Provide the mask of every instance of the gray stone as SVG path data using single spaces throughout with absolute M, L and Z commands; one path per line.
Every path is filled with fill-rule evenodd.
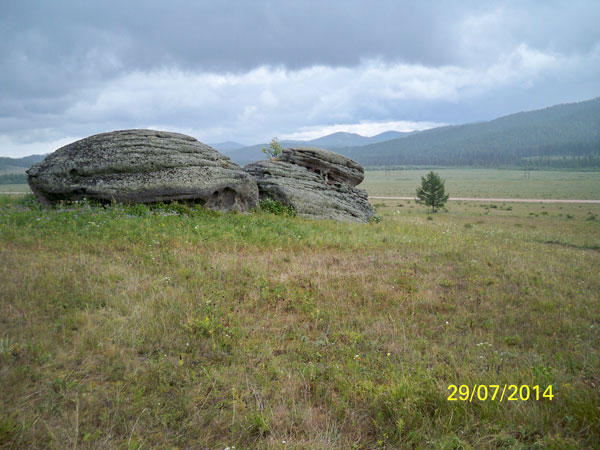
M 311 147 L 297 147 L 284 149 L 281 156 L 277 159 L 305 167 L 311 171 L 320 174 L 328 181 L 341 182 L 353 187 L 361 183 L 364 178 L 364 170 L 361 165 L 346 157 L 330 151 Z
M 212 209 L 245 211 L 256 206 L 258 201 L 258 192 L 255 180 L 229 159 L 211 147 L 183 134 L 150 130 L 125 130 L 94 135 L 60 148 L 27 171 L 29 185 L 40 202 L 50 204 L 63 200 L 95 199 L 106 202 L 116 201 L 121 202 L 144 203 L 164 201 L 197 201 Z
M 269 198 L 279 201 L 286 205 L 293 207 L 299 216 L 316 219 L 330 219 L 346 222 L 367 222 L 375 214 L 369 202 L 365 191 L 340 182 L 336 182 L 310 170 L 303 166 L 280 160 L 268 160 L 250 164 L 243 168 L 257 179 L 260 199 Z

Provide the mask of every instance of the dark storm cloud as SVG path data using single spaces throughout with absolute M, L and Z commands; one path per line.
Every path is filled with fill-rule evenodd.
M 502 24 L 495 24 L 493 18 L 482 24 L 489 33 L 477 37 L 507 46 L 515 42 L 529 44 L 540 49 L 561 52 L 585 51 L 597 43 L 600 32 L 595 23 L 600 7 L 597 2 L 533 2 L 429 1 L 411 2 L 394 0 L 326 2 L 322 1 L 240 0 L 199 1 L 177 0 L 113 1 L 90 2 L 77 0 L 51 1 L 4 2 L 1 7 L 3 38 L 3 52 L 67 72 L 83 68 L 89 70 L 88 76 L 101 75 L 124 68 L 146 69 L 172 65 L 209 70 L 244 70 L 261 65 L 284 65 L 292 70 L 317 64 L 334 65 L 354 65 L 366 58 L 380 57 L 386 60 L 433 65 L 460 64 L 473 55 L 465 55 L 461 46 L 465 38 L 463 24 L 473 19 L 473 27 L 482 15 L 500 13 Z
M 365 59 L 378 57 L 388 61 L 399 61 L 434 66 L 466 63 L 465 59 L 484 59 L 492 56 L 499 50 L 492 47 L 489 56 L 477 49 L 478 43 L 465 43 L 467 47 L 475 46 L 474 52 L 465 46 L 462 23 L 487 11 L 496 11 L 495 3 L 475 2 L 405 2 L 382 0 L 377 2 L 349 1 L 340 2 L 267 0 L 200 2 L 176 0 L 167 2 L 154 0 L 138 1 L 26 1 L 4 2 L 1 7 L 2 51 L 2 73 L 9 83 L 3 83 L 4 89 L 28 95 L 55 96 L 78 84 L 116 75 L 125 70 L 146 70 L 168 66 L 215 71 L 240 71 L 263 65 L 283 65 L 292 70 L 313 65 L 355 65 Z M 549 48 L 554 51 L 583 49 L 598 41 L 598 27 L 593 26 L 593 10 L 581 18 L 580 12 L 575 26 L 568 13 L 577 6 L 559 7 L 567 14 L 558 14 L 551 5 L 529 7 L 504 7 L 503 27 L 495 31 L 495 23 L 485 23 L 491 34 L 477 37 L 505 45 L 515 40 L 535 43 L 536 48 Z M 569 33 L 562 32 L 568 26 Z
M 291 133 L 299 128 L 341 123 L 408 121 L 460 122 L 490 118 L 500 114 L 567 101 L 582 100 L 599 94 L 600 29 L 595 22 L 600 13 L 600 2 L 404 1 L 393 0 L 332 2 L 307 0 L 132 1 L 24 0 L 0 4 L 0 137 L 21 142 L 58 140 L 66 136 L 82 136 L 98 130 L 150 125 L 184 129 L 201 129 L 212 135 L 233 138 L 234 129 L 249 139 L 280 130 Z
M 351 65 L 359 63 L 361 58 L 378 56 L 430 64 L 449 63 L 453 58 L 446 47 L 453 23 L 463 14 L 454 7 L 436 6 L 420 3 L 412 5 L 396 1 L 382 1 L 369 5 L 365 2 L 281 1 L 235 1 L 227 0 L 200 2 L 176 0 L 167 2 L 152 0 L 140 2 L 107 1 L 91 3 L 79 1 L 5 2 L 2 8 L 2 30 L 12 37 L 12 43 L 5 42 L 6 50 L 12 49 L 15 56 L 27 55 L 31 62 L 36 61 L 69 66 L 102 63 L 96 59 L 89 61 L 90 52 L 112 57 L 124 67 L 146 69 L 175 64 L 185 68 L 199 68 L 207 70 L 244 70 L 261 65 L 283 65 L 292 69 L 318 64 L 335 65 Z

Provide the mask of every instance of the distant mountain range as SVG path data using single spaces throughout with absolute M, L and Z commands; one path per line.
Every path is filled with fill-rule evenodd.
M 371 137 L 367 137 L 356 133 L 338 132 L 314 139 L 310 140 L 283 140 L 279 143 L 284 147 L 303 146 L 310 146 L 334 150 L 345 148 L 363 146 L 406 137 L 416 132 L 409 132 L 387 131 Z M 221 149 L 213 145 L 214 148 L 221 151 L 232 159 L 236 163 L 243 165 L 266 158 L 261 148 L 268 147 L 269 143 L 263 143 L 255 145 L 233 149 Z
M 240 149 L 246 147 L 246 145 L 231 141 L 225 141 L 227 142 L 213 143 L 207 144 L 209 145 L 215 149 L 223 153 Z
M 454 166 L 580 168 L 600 167 L 600 97 L 589 101 L 559 105 L 539 110 L 509 115 L 492 121 L 431 129 L 406 137 L 364 146 L 340 148 L 336 151 L 356 160 L 365 166 L 400 165 L 423 165 Z
M 539 110 L 508 115 L 491 121 L 454 126 L 441 127 L 420 132 L 405 133 L 389 131 L 368 138 L 354 133 L 339 132 L 311 140 L 284 140 L 279 142 L 285 147 L 298 146 L 311 146 L 330 149 L 354 159 L 365 166 L 465 166 L 488 167 L 575 168 L 600 168 L 600 97 L 588 101 L 558 105 Z M 229 141 L 210 145 L 229 156 L 234 162 L 242 165 L 266 158 L 261 149 L 269 143 L 247 146 Z M 33 164 L 43 159 L 45 155 L 34 155 L 23 158 L 10 158 L 0 157 L 0 174 L 22 173 Z
M 371 137 L 367 137 L 356 133 L 338 132 L 308 141 L 295 141 L 299 144 L 319 147 L 319 146 L 332 149 L 337 148 L 359 146 L 373 144 L 399 138 L 405 137 L 413 133 L 406 133 L 395 131 L 387 131 Z
M 44 159 L 46 155 L 33 155 L 21 158 L 16 158 L 0 157 L 0 185 L 13 184 L 22 184 L 27 183 L 27 178 L 25 171 L 32 165 Z
M 0 175 L 5 174 L 9 174 L 24 173 L 32 165 L 43 160 L 46 155 L 33 155 L 19 158 L 0 157 Z
M 355 160 L 365 166 L 465 166 L 488 167 L 575 168 L 600 168 L 600 97 L 589 101 L 559 105 L 533 111 L 516 113 L 490 121 L 454 126 L 446 126 L 415 133 L 386 132 L 370 138 L 351 133 L 336 133 L 309 141 L 280 141 L 284 147 L 307 145 L 334 150 Z M 261 150 L 267 143 L 224 152 L 240 165 L 265 158 Z

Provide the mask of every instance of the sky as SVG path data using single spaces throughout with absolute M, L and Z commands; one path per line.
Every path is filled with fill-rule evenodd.
M 337 131 L 355 132 L 369 136 L 388 130 L 407 131 L 486 120 L 525 110 L 600 97 L 600 2 L 596 0 L 495 1 L 309 0 L 145 0 L 141 1 L 21 0 L 0 2 L 0 156 L 16 157 L 47 153 L 76 140 L 96 133 L 131 128 L 148 128 L 182 132 L 206 143 L 234 141 L 247 145 L 266 142 L 276 136 L 282 139 L 310 139 Z

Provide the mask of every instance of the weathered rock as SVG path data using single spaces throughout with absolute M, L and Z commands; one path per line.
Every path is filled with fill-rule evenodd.
M 271 160 L 267 161 L 261 161 L 247 165 L 244 169 L 256 178 L 259 189 L 260 198 L 271 198 L 293 207 L 299 216 L 317 219 L 332 219 L 347 222 L 366 222 L 375 214 L 368 200 L 367 193 L 363 190 L 355 188 L 345 183 L 336 182 L 310 170 L 303 166 L 280 160 Z
M 123 130 L 95 135 L 62 147 L 28 170 L 29 185 L 40 202 L 50 204 L 62 200 L 78 200 L 84 197 L 108 202 L 113 201 L 140 203 L 180 200 L 197 201 L 212 209 L 221 210 L 235 209 L 242 211 L 255 207 L 258 201 L 258 192 L 255 180 L 234 163 L 211 147 L 183 134 L 150 130 Z
M 361 165 L 346 157 L 330 151 L 311 147 L 298 147 L 292 148 L 284 149 L 281 155 L 278 159 L 283 161 L 302 166 L 322 176 L 329 181 L 345 183 L 352 187 L 356 186 L 362 182 L 364 178 L 364 170 Z

